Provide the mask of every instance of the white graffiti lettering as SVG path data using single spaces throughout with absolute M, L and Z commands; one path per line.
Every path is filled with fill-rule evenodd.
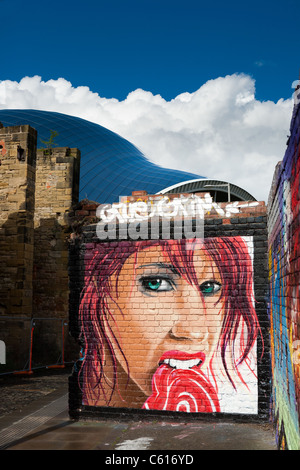
M 202 238 L 204 227 L 204 219 L 206 214 L 211 214 L 214 210 L 219 216 L 229 218 L 234 216 L 246 208 L 257 206 L 259 202 L 239 202 L 241 201 L 230 202 L 222 207 L 218 203 L 214 202 L 210 194 L 208 192 L 202 197 L 193 194 L 188 196 L 180 195 L 180 197 L 169 198 L 168 196 L 151 196 L 145 201 L 140 200 L 132 202 L 125 200 L 122 197 L 119 203 L 110 204 L 106 204 L 98 206 L 96 214 L 100 221 L 97 225 L 97 235 L 99 239 L 125 239 L 129 238 L 134 240 L 141 239 L 154 239 L 158 238 L 167 239 L 171 237 L 171 230 L 170 221 L 173 220 L 173 231 L 172 238 L 177 239 L 181 239 L 184 232 L 185 238 Z M 118 237 L 117 234 L 117 223 L 118 225 Z
M 146 221 L 155 217 L 167 218 L 186 217 L 204 218 L 206 214 L 214 211 L 221 216 L 229 217 L 240 212 L 246 208 L 257 206 L 260 203 L 256 202 L 245 203 L 238 201 L 228 203 L 223 209 L 218 203 L 214 202 L 210 194 L 206 193 L 203 198 L 193 194 L 187 197 L 182 195 L 178 197 L 171 199 L 166 196 L 158 199 L 150 197 L 148 201 L 121 202 L 113 204 L 100 205 L 97 210 L 97 216 L 102 222 L 109 223 L 113 221 L 121 223 L 139 221 Z

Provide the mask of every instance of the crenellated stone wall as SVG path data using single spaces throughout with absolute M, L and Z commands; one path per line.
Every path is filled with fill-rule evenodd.
M 33 283 L 34 287 L 33 306 L 33 312 L 35 316 L 68 317 L 68 248 L 67 237 L 68 227 L 66 219 L 66 215 L 78 197 L 78 180 L 80 160 L 80 153 L 77 149 L 61 148 L 55 148 L 49 155 L 48 151 L 38 150 L 37 155 L 36 190 L 34 221 L 34 276 Z
M 56 361 L 64 341 L 68 342 L 68 328 L 62 324 L 62 320 L 68 321 L 68 222 L 66 218 L 68 211 L 78 200 L 80 161 L 80 151 L 76 149 L 64 148 L 37 150 L 37 131 L 27 125 L 4 128 L 1 124 L 0 129 L 0 258 L 0 319 L 1 339 L 6 344 L 6 364 L 1 366 L 1 370 L 21 369 L 28 366 L 31 334 L 33 335 L 32 352 L 32 366 L 47 365 Z

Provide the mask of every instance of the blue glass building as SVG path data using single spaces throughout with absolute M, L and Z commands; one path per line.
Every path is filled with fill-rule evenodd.
M 126 196 L 131 195 L 132 191 L 145 190 L 150 194 L 155 194 L 161 192 L 194 192 L 203 190 L 208 187 L 214 191 L 216 200 L 227 196 L 227 183 L 214 180 L 209 180 L 205 177 L 187 172 L 160 167 L 152 162 L 130 142 L 111 131 L 99 125 L 80 118 L 54 112 L 36 110 L 10 109 L 0 110 L 0 121 L 4 127 L 27 124 L 36 129 L 38 133 L 38 147 L 42 147 L 41 140 L 48 141 L 52 130 L 58 133 L 55 139 L 56 146 L 62 147 L 79 148 L 81 155 L 79 199 L 88 199 L 95 202 L 108 203 L 118 202 L 120 196 Z M 252 196 L 242 189 L 234 185 L 230 185 L 230 192 L 231 200 L 255 200 Z

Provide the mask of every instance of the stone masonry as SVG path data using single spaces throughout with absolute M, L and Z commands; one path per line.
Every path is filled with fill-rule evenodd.
M 32 284 L 33 262 L 34 218 L 36 161 L 36 142 L 37 138 L 36 131 L 27 125 L 0 129 L 0 154 L 1 158 L 0 207 L 1 226 L 0 231 L 0 247 L 1 269 L 0 298 L 1 338 L 6 344 L 8 362 L 19 363 L 19 350 L 27 350 L 27 339 L 29 335 L 30 317 L 32 313 Z
M 80 153 L 77 149 L 61 148 L 55 148 L 50 152 L 46 150 L 38 150 L 37 155 L 36 188 L 34 223 L 34 260 L 33 283 L 33 316 L 37 318 L 48 319 L 35 321 L 36 333 L 43 347 L 33 351 L 33 355 L 42 363 L 55 362 L 61 347 L 61 319 L 68 320 L 68 251 L 66 215 L 78 197 L 79 168 L 80 162 Z
M 77 149 L 61 148 L 37 150 L 37 131 L 27 125 L 4 128 L 1 124 L 0 133 L 0 169 L 1 173 L 0 190 L 0 254 L 1 272 L 0 295 L 0 315 L 1 339 L 6 345 L 6 365 L 0 367 L 7 370 L 23 368 L 28 358 L 31 319 L 36 318 L 58 318 L 58 321 L 36 320 L 33 344 L 33 358 L 36 364 L 51 362 L 50 351 L 61 348 L 62 334 L 61 321 L 68 318 L 68 250 L 66 238 L 67 225 L 65 219 L 67 212 L 78 200 L 80 153 Z M 49 339 L 45 342 L 45 330 Z

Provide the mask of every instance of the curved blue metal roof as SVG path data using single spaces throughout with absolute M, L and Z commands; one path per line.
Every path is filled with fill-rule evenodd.
M 0 111 L 0 121 L 4 127 L 27 124 L 36 129 L 38 133 L 38 147 L 42 146 L 40 139 L 48 141 L 52 130 L 58 132 L 55 142 L 56 146 L 63 147 L 78 148 L 81 152 L 81 157 L 79 199 L 87 199 L 103 203 L 110 203 L 117 202 L 120 196 L 126 196 L 131 195 L 132 191 L 145 190 L 150 194 L 155 194 L 167 187 L 186 181 L 203 177 L 192 173 L 160 167 L 152 162 L 131 143 L 117 134 L 99 125 L 80 118 L 54 112 L 26 109 L 5 109 Z

